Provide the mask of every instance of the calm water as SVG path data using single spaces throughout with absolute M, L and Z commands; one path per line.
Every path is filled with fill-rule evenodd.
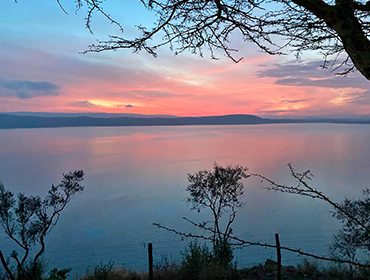
M 182 220 L 183 215 L 199 221 L 208 219 L 208 213 L 194 213 L 184 200 L 186 196 L 187 174 L 203 169 L 210 169 L 215 161 L 222 165 L 246 165 L 251 173 L 259 173 L 281 183 L 292 182 L 286 163 L 292 163 L 297 171 L 311 170 L 315 177 L 311 184 L 337 201 L 360 196 L 361 190 L 370 186 L 370 127 L 366 125 L 347 125 L 309 124 L 303 125 L 210 126 L 168 127 L 71 128 L 6 130 L 0 130 L 0 178 L 7 188 L 29 194 L 44 195 L 52 183 L 59 183 L 62 173 L 75 169 L 82 169 L 86 172 L 85 191 L 74 198 L 63 213 L 58 225 L 47 238 L 47 251 L 45 256 L 50 266 L 73 268 L 74 273 L 84 272 L 87 267 L 112 260 L 115 264 L 145 270 L 147 257 L 145 244 L 153 242 L 157 262 L 163 254 L 176 259 L 181 259 L 180 250 L 186 246 L 186 242 L 168 232 L 155 228 L 151 223 L 156 222 L 182 230 L 191 232 L 195 229 Z M 257 179 L 247 179 L 245 183 L 244 207 L 239 210 L 234 228 L 235 235 L 249 240 L 274 243 L 274 233 L 279 232 L 282 244 L 319 254 L 327 254 L 330 239 L 339 227 L 338 222 L 331 217 L 328 207 L 322 202 L 306 198 L 265 191 Z M 257 247 L 250 247 L 234 252 L 241 267 L 257 264 L 268 258 L 275 258 L 275 252 Z M 283 264 L 295 264 L 299 258 L 291 254 L 283 253 Z M 1 234 L 1 247 L 10 250 L 12 243 Z

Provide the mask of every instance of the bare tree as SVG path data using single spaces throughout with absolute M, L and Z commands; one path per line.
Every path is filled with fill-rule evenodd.
M 150 11 L 156 14 L 157 20 L 152 27 L 138 25 L 140 35 L 135 38 L 126 38 L 121 35 L 111 35 L 109 39 L 90 45 L 86 52 L 97 52 L 128 48 L 136 52 L 144 50 L 155 56 L 158 48 L 167 44 L 177 54 L 186 50 L 202 55 L 207 49 L 213 58 L 217 57 L 216 51 L 221 50 L 230 58 L 236 62 L 241 59 L 234 54 L 235 50 L 230 43 L 232 34 L 240 34 L 244 41 L 255 43 L 261 50 L 270 54 L 279 54 L 290 52 L 300 55 L 302 51 L 312 50 L 321 52 L 325 60 L 324 67 L 327 66 L 328 57 L 332 56 L 337 63 L 333 67 L 343 67 L 340 73 L 345 74 L 356 68 L 368 79 L 370 79 L 370 52 L 369 29 L 370 1 L 362 0 L 191 0 L 138 0 Z M 77 0 L 77 9 L 87 6 L 86 27 L 92 32 L 91 20 L 95 12 L 100 13 L 123 31 L 122 26 L 107 13 L 103 9 L 103 0 Z M 335 60 L 344 52 L 345 58 L 340 61 Z M 56 0 L 58 4 L 62 7 L 62 0 Z M 162 41 L 155 40 L 157 35 L 161 37 Z
M 11 270 L 11 266 L 5 258 L 0 246 L 0 259 L 3 267 L 11 280 L 20 279 L 26 272 L 26 266 L 29 262 L 36 264 L 45 250 L 45 236 L 52 230 L 59 220 L 60 214 L 65 208 L 75 194 L 82 191 L 84 188 L 80 183 L 83 179 L 84 173 L 81 169 L 63 175 L 61 183 L 57 186 L 53 185 L 44 199 L 42 199 L 38 196 L 27 196 L 21 192 L 15 200 L 14 193 L 5 189 L 4 185 L 0 183 L 0 222 L 6 235 L 15 243 L 22 252 L 21 257 L 15 249 L 11 254 L 11 258 L 15 263 L 17 269 L 16 273 Z M 30 256 L 32 248 L 37 248 L 33 257 Z

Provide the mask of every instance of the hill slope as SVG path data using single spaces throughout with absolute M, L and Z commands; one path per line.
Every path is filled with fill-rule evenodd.
M 50 117 L 28 116 L 22 116 L 7 114 L 0 114 L 0 129 L 23 128 L 74 127 L 105 126 L 172 126 L 195 125 L 238 125 L 263 124 L 286 123 L 365 123 L 369 124 L 369 121 L 332 120 L 328 119 L 313 120 L 295 119 L 266 119 L 251 115 L 235 115 L 217 116 L 197 117 L 157 118 L 159 117 L 147 118 L 119 117 L 106 118 L 88 117 L 84 116 L 78 117 Z

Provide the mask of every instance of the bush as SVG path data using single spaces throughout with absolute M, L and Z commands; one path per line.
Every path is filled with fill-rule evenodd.
M 199 276 L 204 268 L 212 262 L 212 255 L 209 249 L 205 244 L 201 245 L 196 241 L 189 243 L 188 248 L 182 253 L 183 259 L 181 266 L 181 273 L 185 279 L 198 279 Z
M 214 261 L 218 263 L 221 266 L 226 268 L 232 266 L 233 254 L 232 249 L 229 243 L 225 240 L 216 240 L 216 241 L 213 248 L 213 255 Z
M 317 280 L 315 279 L 322 280 L 346 280 L 350 279 L 355 280 L 366 280 L 370 279 L 369 276 L 369 271 L 364 269 L 360 269 L 354 270 L 350 269 L 346 266 L 330 266 L 325 268 L 321 267 L 315 263 L 304 260 L 303 264 L 297 266 L 295 274 L 296 275 L 295 279 L 308 279 Z
M 130 272 L 123 268 L 115 269 L 114 267 L 114 263 L 112 262 L 107 263 L 109 264 L 102 264 L 102 263 L 96 266 L 91 273 L 88 272 L 86 276 L 82 277 L 81 280 L 134 280 L 147 279 L 142 274 L 134 272 Z
M 68 273 L 72 270 L 70 269 L 65 269 L 59 270 L 55 268 L 50 272 L 50 273 L 49 277 L 44 280 L 66 280 L 68 276 Z
M 24 266 L 23 270 L 19 271 L 17 278 L 17 280 L 42 280 L 46 265 L 42 261 L 39 261 L 35 262 L 31 262 Z
M 113 263 L 111 262 L 108 263 L 103 265 L 102 263 L 96 266 L 93 271 L 92 275 L 88 276 L 86 279 L 91 280 L 95 279 L 104 280 L 109 280 L 109 275 L 110 277 L 113 273 Z
M 46 274 L 46 263 L 41 260 L 36 261 L 38 262 L 30 262 L 26 264 L 22 270 L 18 274 L 16 279 L 19 280 L 66 280 L 71 269 L 65 269 L 59 270 L 56 268 L 50 271 L 48 276 L 47 277 L 43 276 Z M 8 279 L 4 277 L 5 278 L 0 278 L 1 279 Z
M 166 280 L 179 279 L 180 268 L 179 267 L 178 263 L 170 258 L 168 258 L 166 254 L 161 256 L 161 260 L 160 262 L 155 264 L 154 267 L 154 279 L 157 280 Z
M 195 241 L 196 242 L 190 242 L 188 248 L 182 253 L 183 257 L 183 261 L 180 268 L 181 277 L 180 279 L 208 280 L 215 279 L 242 279 L 236 269 L 232 264 L 232 252 L 230 246 L 226 243 L 216 245 L 213 252 L 204 244 L 202 245 Z

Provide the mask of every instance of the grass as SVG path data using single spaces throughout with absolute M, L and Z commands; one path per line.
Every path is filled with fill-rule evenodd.
M 175 261 L 163 255 L 161 259 L 154 267 L 154 279 L 157 280 L 258 280 L 273 280 L 277 279 L 277 263 L 272 260 L 267 260 L 265 264 L 256 266 L 250 268 L 238 269 L 232 261 L 229 249 L 225 247 L 226 259 L 224 254 L 214 253 L 208 246 L 195 242 L 191 242 L 186 250 L 182 252 L 182 261 Z M 350 267 L 344 265 L 340 266 L 337 264 L 323 267 L 314 262 L 304 261 L 296 266 L 282 266 L 282 279 L 287 280 L 366 280 L 370 279 L 370 270 L 351 269 Z M 145 280 L 149 279 L 147 272 L 139 272 L 125 269 L 124 267 L 116 268 L 113 262 L 105 264 L 100 264 L 96 266 L 81 277 L 75 278 L 75 280 Z M 67 269 L 59 270 L 55 269 L 48 273 L 47 277 L 42 277 L 45 273 L 45 263 L 39 263 L 27 266 L 26 273 L 16 280 L 66 280 L 70 271 Z M 7 279 L 2 277 L 0 272 L 0 279 Z
M 175 264 L 169 261 L 166 266 L 162 263 L 155 269 L 154 276 L 154 280 L 189 280 L 202 279 L 209 280 L 213 279 L 232 280 L 276 280 L 276 264 L 272 261 L 267 261 L 266 264 L 244 269 L 236 270 L 232 271 L 209 264 L 200 270 L 196 270 L 191 272 L 185 271 L 181 264 Z M 325 268 L 321 267 L 315 263 L 306 261 L 295 267 L 290 266 L 282 268 L 282 280 L 366 280 L 370 279 L 370 275 L 368 271 L 360 271 L 354 272 L 347 268 L 334 266 Z M 123 268 L 114 269 L 112 265 L 100 265 L 96 267 L 87 275 L 78 280 L 149 280 L 148 273 L 128 271 Z
M 87 275 L 79 279 L 82 280 L 135 280 L 148 279 L 146 273 L 135 272 L 133 271 L 129 271 L 122 267 L 123 268 L 114 268 L 114 263 L 110 262 L 107 264 L 101 264 L 96 266 L 92 271 L 87 273 Z
M 196 242 L 189 242 L 187 249 L 182 252 L 182 259 L 179 263 L 163 255 L 159 263 L 154 265 L 154 279 L 157 280 L 254 280 L 273 280 L 277 279 L 277 263 L 272 260 L 267 260 L 265 264 L 249 268 L 237 269 L 236 264 L 232 262 L 232 251 L 229 246 L 222 246 L 212 250 L 204 244 Z M 370 279 L 370 270 L 361 270 L 351 269 L 347 266 L 341 266 L 335 265 L 323 267 L 314 262 L 304 261 L 295 267 L 291 266 L 282 266 L 282 279 L 287 280 L 366 280 Z M 121 268 L 115 269 L 112 262 L 105 265 L 101 264 L 97 266 L 85 276 L 77 280 L 134 280 L 149 279 L 148 273 L 131 271 Z

